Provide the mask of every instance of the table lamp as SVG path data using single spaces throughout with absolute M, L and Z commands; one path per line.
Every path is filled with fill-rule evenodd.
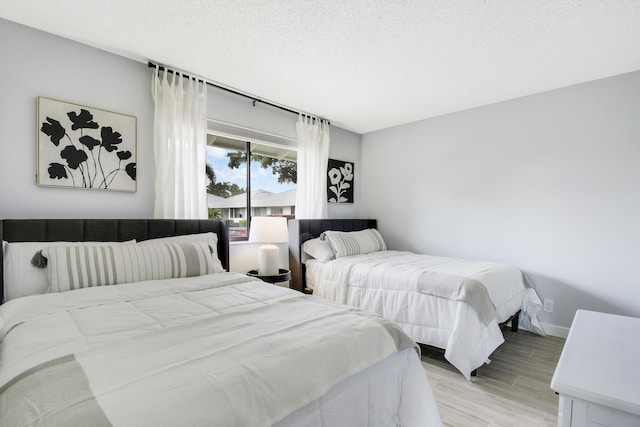
M 279 248 L 272 243 L 279 243 L 288 242 L 288 236 L 287 221 L 285 217 L 252 217 L 250 225 L 249 242 L 260 243 L 267 243 L 258 249 L 258 273 L 261 275 L 275 275 L 279 274 Z

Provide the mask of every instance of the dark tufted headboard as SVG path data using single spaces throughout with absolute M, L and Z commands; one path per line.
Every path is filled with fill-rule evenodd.
M 218 254 L 223 267 L 228 270 L 229 264 L 229 250 L 228 225 L 226 221 L 210 220 L 128 219 L 6 219 L 0 221 L 0 239 L 9 242 L 46 241 L 124 241 L 134 239 L 139 241 L 154 238 L 209 232 L 215 232 L 218 236 Z M 4 295 L 3 282 L 3 254 L 0 250 L 0 302 Z
M 306 292 L 305 279 L 305 266 L 301 263 L 302 244 L 309 239 L 319 237 L 321 233 L 328 230 L 343 231 L 356 231 L 371 228 L 376 228 L 378 222 L 374 219 L 309 219 L 305 220 L 291 220 L 288 222 L 289 236 L 289 267 L 291 271 L 292 281 L 291 287 L 297 290 Z

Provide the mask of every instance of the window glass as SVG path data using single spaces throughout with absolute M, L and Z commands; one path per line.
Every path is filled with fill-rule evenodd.
M 208 136 L 207 157 L 207 190 L 209 219 L 228 219 L 230 227 L 230 239 L 235 240 L 244 240 L 248 238 L 248 216 L 266 216 L 273 215 L 293 217 L 295 212 L 296 172 L 296 151 L 291 148 L 245 141 L 228 137 L 211 134 Z M 247 157 L 251 157 L 251 166 L 247 168 Z

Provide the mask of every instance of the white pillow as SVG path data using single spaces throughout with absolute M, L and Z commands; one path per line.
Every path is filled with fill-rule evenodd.
M 207 241 L 185 243 L 165 242 L 144 245 L 96 246 L 48 247 L 42 250 L 42 255 L 46 258 L 50 284 L 49 292 L 62 292 L 76 289 L 152 280 L 199 276 L 214 273 L 213 259 Z
M 315 239 L 310 239 L 304 242 L 302 246 L 304 253 L 317 260 L 324 263 L 329 261 L 335 258 L 334 252 L 329 242 L 320 238 L 313 238 Z
M 215 273 L 224 272 L 226 271 L 222 265 L 217 252 L 217 245 L 218 241 L 217 234 L 211 232 L 195 234 L 174 236 L 161 238 L 157 238 L 141 241 L 137 244 L 143 245 L 152 244 L 159 242 L 173 242 L 177 243 L 200 242 L 204 241 L 208 244 L 211 250 Z
M 375 229 L 368 229 L 364 230 L 351 232 L 329 231 L 325 231 L 323 234 L 328 240 L 332 247 L 335 254 L 336 258 L 373 252 L 378 251 L 383 251 L 387 249 L 386 244 L 380 233 Z
M 123 242 L 67 242 L 63 241 L 53 242 L 3 242 L 3 246 L 4 254 L 3 259 L 4 275 L 4 302 L 20 297 L 46 293 L 49 287 L 49 283 L 46 269 L 33 266 L 31 263 L 33 256 L 39 251 L 49 246 L 110 246 L 126 244 L 135 244 L 135 240 Z

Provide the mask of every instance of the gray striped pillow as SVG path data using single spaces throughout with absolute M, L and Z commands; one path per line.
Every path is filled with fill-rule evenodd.
M 60 292 L 83 288 L 150 280 L 198 276 L 215 272 L 210 249 L 206 242 L 193 242 L 189 243 L 159 243 L 152 245 L 93 246 L 49 247 L 42 250 L 42 255 L 48 259 L 47 265 L 50 285 L 49 292 Z
M 383 251 L 387 249 L 386 244 L 380 233 L 375 229 L 364 230 L 351 232 L 325 231 L 324 235 L 331 245 L 334 251 L 336 258 L 373 252 L 378 251 Z

